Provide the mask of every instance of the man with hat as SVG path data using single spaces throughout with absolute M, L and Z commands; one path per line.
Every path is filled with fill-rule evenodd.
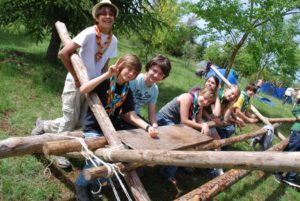
M 42 120 L 38 119 L 36 122 L 36 126 L 32 131 L 32 135 L 40 135 L 44 133 L 60 133 L 66 131 L 72 131 L 79 126 L 84 117 L 87 110 L 87 104 L 84 95 L 79 92 L 80 83 L 71 62 L 70 56 L 79 48 L 79 54 L 86 68 L 90 80 L 101 75 L 103 69 L 107 68 L 110 58 L 117 57 L 117 38 L 112 33 L 112 27 L 119 13 L 119 11 L 116 5 L 112 4 L 110 0 L 103 0 L 92 7 L 92 15 L 95 21 L 95 25 L 88 27 L 82 31 L 64 46 L 59 53 L 59 57 L 69 72 L 66 78 L 62 97 L 63 109 L 63 116 L 54 120 Z M 62 167 L 66 167 L 71 166 L 69 162 L 60 158 L 57 163 Z

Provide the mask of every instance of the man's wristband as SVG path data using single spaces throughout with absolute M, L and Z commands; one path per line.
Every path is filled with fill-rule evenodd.
M 147 128 L 146 126 L 145 130 L 147 133 L 148 131 L 151 126 L 149 125 L 147 125 Z

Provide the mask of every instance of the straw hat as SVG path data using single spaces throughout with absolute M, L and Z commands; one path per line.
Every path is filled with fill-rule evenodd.
M 116 17 L 118 16 L 119 12 L 119 10 L 117 6 L 110 2 L 112 1 L 109 0 L 103 0 L 93 6 L 92 11 L 92 15 L 95 20 L 96 18 L 96 12 L 98 8 L 104 5 L 109 5 L 115 8 L 116 12 Z

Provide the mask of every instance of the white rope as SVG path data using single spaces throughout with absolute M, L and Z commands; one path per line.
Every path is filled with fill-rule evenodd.
M 113 172 L 122 188 L 122 189 L 126 196 L 129 201 L 133 201 L 132 200 L 128 192 L 119 175 L 120 173 L 123 177 L 124 175 L 116 165 L 114 164 L 107 163 L 96 156 L 93 152 L 88 149 L 88 147 L 83 138 L 76 137 L 72 136 L 64 136 L 64 137 L 78 140 L 82 146 L 81 154 L 85 157 L 87 163 L 87 160 L 91 161 L 91 162 L 95 168 L 102 164 L 103 165 L 107 168 L 109 177 L 113 175 L 112 174 Z M 107 178 L 112 186 L 114 194 L 117 200 L 120 201 L 120 198 L 115 187 L 111 178 Z M 93 194 L 97 194 L 101 193 L 102 185 L 99 179 L 97 179 L 99 186 L 100 186 L 98 191 L 94 192 L 93 190 L 92 192 Z M 109 152 L 110 153 L 113 149 L 117 149 L 123 146 L 121 143 L 119 146 L 108 148 Z M 111 153 L 108 158 L 111 160 Z M 53 134 L 54 135 L 60 136 L 61 138 L 61 135 Z
M 52 174 L 51 171 L 50 167 L 53 163 L 53 158 L 51 161 L 44 170 L 43 174 L 44 172 L 44 178 L 45 176 L 48 180 L 50 178 Z

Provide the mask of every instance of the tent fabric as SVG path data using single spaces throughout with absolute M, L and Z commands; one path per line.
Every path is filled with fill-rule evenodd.
M 230 83 L 234 85 L 237 85 L 238 83 L 238 75 L 237 75 L 235 70 L 233 69 L 231 69 L 227 78 Z M 208 71 L 205 77 L 207 79 L 211 76 L 216 76 L 219 80 L 221 84 L 221 78 L 217 76 L 215 72 L 213 70 L 209 70 L 209 73 Z M 215 66 L 218 71 L 224 76 L 225 76 L 226 69 L 225 69 Z
M 279 99 L 283 99 L 284 97 L 284 95 L 286 88 L 283 87 L 279 88 L 278 88 L 273 84 L 269 82 L 266 82 L 261 86 L 260 91 L 266 93 L 275 97 Z M 290 104 L 292 104 L 292 97 L 290 97 L 287 102 Z

